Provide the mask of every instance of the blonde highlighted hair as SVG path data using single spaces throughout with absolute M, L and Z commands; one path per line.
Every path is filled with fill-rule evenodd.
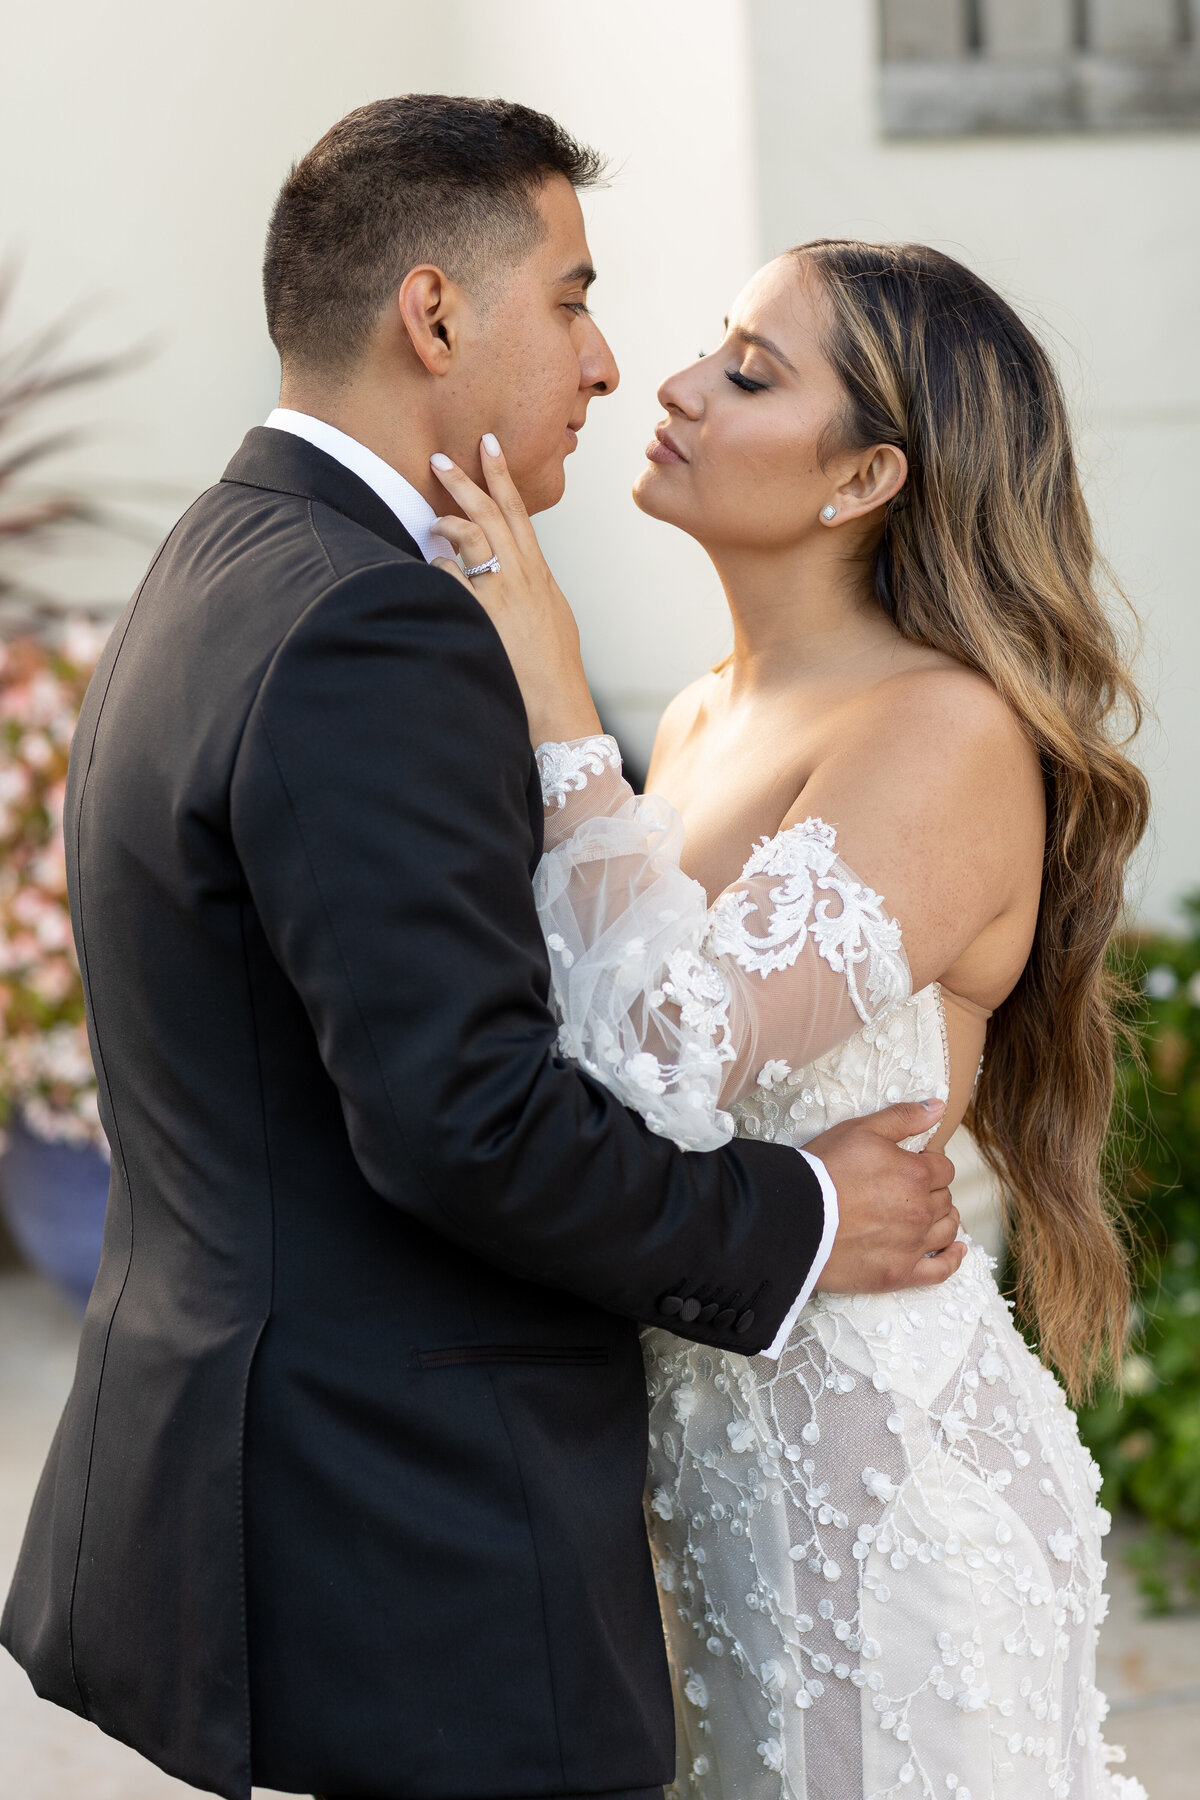
M 1119 1363 L 1129 1314 L 1130 1280 L 1119 1207 L 1104 1183 L 1104 1147 L 1113 1103 L 1118 991 L 1105 954 L 1122 909 L 1124 869 L 1148 822 L 1149 787 L 1122 747 L 1141 722 L 1141 703 L 1127 658 L 1097 588 L 1112 581 L 1099 557 L 1078 477 L 1064 397 L 1050 359 L 1012 308 L 982 280 L 947 255 L 919 245 L 816 240 L 790 253 L 819 282 L 833 315 L 827 351 L 848 393 L 842 440 L 856 448 L 890 442 L 906 451 L 908 483 L 888 508 L 873 570 L 877 602 L 907 638 L 948 653 L 990 680 L 1040 752 L 1048 808 L 1040 914 L 1030 958 L 1015 989 L 994 1014 L 967 1125 L 1007 1194 L 1016 1298 L 1074 1398 L 1084 1395 L 1104 1369 Z

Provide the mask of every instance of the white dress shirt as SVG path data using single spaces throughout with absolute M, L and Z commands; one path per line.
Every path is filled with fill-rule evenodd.
M 449 542 L 433 530 L 437 515 L 420 493 L 401 475 L 374 452 L 350 436 L 321 420 L 299 411 L 277 407 L 265 422 L 267 428 L 285 431 L 304 439 L 340 463 L 366 483 L 396 516 L 415 542 L 427 563 L 439 556 L 454 560 L 455 554 Z
M 394 468 L 357 440 L 311 415 L 277 407 L 264 422 L 268 428 L 289 432 L 313 444 L 362 479 L 395 514 L 428 562 L 439 556 L 455 558 L 451 544 L 432 530 L 438 516 L 420 494 Z M 777 1361 L 795 1324 L 831 1254 L 839 1220 L 837 1192 L 823 1162 L 813 1154 L 800 1150 L 819 1180 L 824 1208 L 824 1224 L 820 1243 L 804 1287 L 794 1301 L 772 1344 L 762 1354 Z
M 799 1153 L 811 1167 L 819 1181 L 824 1207 L 824 1222 L 821 1240 L 806 1281 L 781 1325 L 773 1343 L 760 1354 L 774 1360 L 778 1360 L 803 1308 L 811 1296 L 831 1254 L 839 1222 L 839 1209 L 836 1189 L 827 1169 L 820 1158 L 804 1149 L 800 1149 Z

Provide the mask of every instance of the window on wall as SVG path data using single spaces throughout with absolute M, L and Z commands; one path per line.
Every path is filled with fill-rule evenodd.
M 883 125 L 890 136 L 921 137 L 985 133 L 1191 128 L 1200 127 L 1200 0 L 881 0 Z

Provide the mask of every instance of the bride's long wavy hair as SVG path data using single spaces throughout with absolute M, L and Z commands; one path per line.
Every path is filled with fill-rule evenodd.
M 1050 359 L 1008 303 L 959 262 L 925 246 L 817 239 L 791 252 L 819 281 L 833 313 L 828 352 L 850 398 L 838 434 L 855 448 L 886 442 L 903 448 L 910 464 L 907 484 L 889 507 L 873 563 L 877 602 L 907 638 L 937 648 L 986 676 L 1022 723 L 1040 753 L 1048 810 L 1040 909 L 1032 951 L 1019 983 L 993 1016 L 967 1125 L 1007 1194 L 1016 1299 L 1075 1398 L 1120 1359 L 1129 1314 L 1130 1278 L 1119 1203 L 1106 1182 L 1105 1141 L 1112 1109 L 1120 995 L 1105 949 L 1122 910 L 1124 868 L 1148 823 L 1148 782 L 1122 749 L 1141 721 L 1141 703 L 1120 638 L 1101 601 L 1098 584 L 1119 593 L 1098 553 L 1077 472 L 1064 396 Z

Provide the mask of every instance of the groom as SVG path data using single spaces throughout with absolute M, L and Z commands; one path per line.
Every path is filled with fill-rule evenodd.
M 557 1054 L 531 886 L 542 808 L 518 687 L 483 609 L 444 572 L 428 460 L 443 449 L 476 470 L 475 445 L 498 434 L 532 510 L 552 506 L 591 399 L 613 391 L 618 371 L 584 304 L 592 275 L 575 189 L 597 178 L 592 154 L 519 105 L 429 96 L 378 102 L 337 124 L 292 173 L 279 197 L 265 259 L 268 320 L 283 361 L 283 410 L 251 432 L 216 488 L 201 496 L 161 548 L 105 653 L 80 718 L 66 807 L 73 912 L 105 1123 L 112 1147 L 112 1199 L 77 1374 L 37 1497 L 1 1634 L 42 1695 L 92 1720 L 182 1780 L 243 1800 L 252 1783 L 365 1800 L 647 1800 L 672 1773 L 671 1701 L 639 1503 L 647 1451 L 638 1320 L 741 1354 L 769 1352 L 785 1335 L 818 1275 L 840 1289 L 899 1286 L 921 1258 L 951 1243 L 944 1156 L 911 1157 L 895 1140 L 929 1126 L 919 1106 L 836 1129 L 819 1142 L 822 1162 L 765 1143 L 685 1156 Z M 957 1267 L 958 1251 L 919 1264 L 926 1282 Z

